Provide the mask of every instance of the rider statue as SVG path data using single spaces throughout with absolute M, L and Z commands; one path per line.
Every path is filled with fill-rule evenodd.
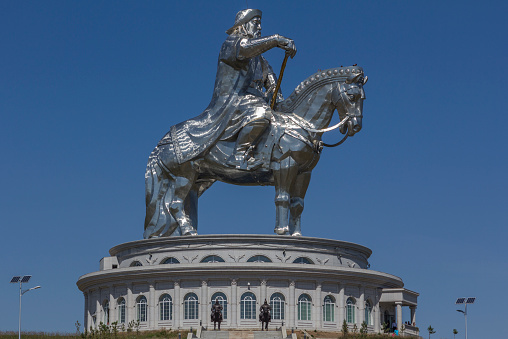
M 223 307 L 219 302 L 216 298 L 215 304 L 212 305 L 211 312 L 211 319 L 213 323 L 214 321 L 214 331 L 216 323 L 218 323 L 218 330 L 220 330 L 220 325 L 223 319 L 222 313 Z
M 271 320 L 271 306 L 268 304 L 266 299 L 265 298 L 264 303 L 260 308 L 259 321 L 263 323 L 266 323 L 266 325 L 265 329 L 268 330 L 268 324 Z
M 255 9 L 246 9 L 237 13 L 234 25 L 225 32 L 229 35 L 223 44 L 219 54 L 216 78 L 212 99 L 209 105 L 201 115 L 173 126 L 170 131 L 178 161 L 180 164 L 202 155 L 220 140 L 232 141 L 236 140 L 235 148 L 232 155 L 227 161 L 227 165 L 233 168 L 244 170 L 256 169 L 262 165 L 262 161 L 251 156 L 252 151 L 256 146 L 259 138 L 270 123 L 272 112 L 269 103 L 276 86 L 277 79 L 271 67 L 262 54 L 271 49 L 277 47 L 285 50 L 292 58 L 297 53 L 294 41 L 277 34 L 261 38 L 261 21 L 262 11 Z M 284 100 L 280 94 L 276 101 Z

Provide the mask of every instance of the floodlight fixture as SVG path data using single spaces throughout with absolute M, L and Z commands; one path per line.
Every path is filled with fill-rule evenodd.
M 460 310 L 456 310 L 459 312 L 463 313 L 465 318 L 465 338 L 467 339 L 467 306 L 468 304 L 472 304 L 475 302 L 476 298 L 477 297 L 470 297 L 466 298 L 459 298 L 456 300 L 456 304 L 465 304 L 465 308 L 464 311 Z
M 21 305 L 22 295 L 32 290 L 38 289 L 42 287 L 40 286 L 36 286 L 32 288 L 27 289 L 23 291 L 22 288 L 22 283 L 26 283 L 30 280 L 32 276 L 30 275 L 26 275 L 24 276 L 15 276 L 11 279 L 10 283 L 19 283 L 19 321 L 18 334 L 18 338 L 21 339 Z

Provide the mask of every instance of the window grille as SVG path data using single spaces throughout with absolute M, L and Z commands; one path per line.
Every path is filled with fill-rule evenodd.
M 119 323 L 125 323 L 126 321 L 126 311 L 125 313 L 126 308 L 126 304 L 125 299 L 121 298 L 118 301 L 118 319 Z
M 293 263 L 304 264 L 314 264 L 314 262 L 313 262 L 309 259 L 305 257 L 300 257 L 296 258 L 293 262 Z
M 268 262 L 272 262 L 268 257 L 261 255 L 257 255 L 248 259 L 247 262 L 253 262 L 257 263 Z
M 109 302 L 107 301 L 105 301 L 103 305 L 104 315 L 104 324 L 109 325 L 110 318 L 109 313 Z
M 249 292 L 247 292 L 242 295 L 241 300 L 241 309 L 240 316 L 241 314 L 241 319 L 256 319 L 256 297 L 253 293 Z
M 349 323 L 355 323 L 355 301 L 353 298 L 349 297 L 347 300 L 346 305 L 346 322 Z
M 172 297 L 167 294 L 165 294 L 161 296 L 159 300 L 160 318 L 161 321 L 168 320 L 172 320 Z
M 184 319 L 198 319 L 198 299 L 197 295 L 193 293 L 190 293 L 185 296 L 184 301 Z
M 224 259 L 223 259 L 219 256 L 214 255 L 210 255 L 201 260 L 201 263 L 206 263 L 206 262 L 210 263 L 225 262 Z
M 219 304 L 223 307 L 222 314 L 224 320 L 227 319 L 228 310 L 228 306 L 226 294 L 219 292 L 212 294 L 211 303 L 212 305 L 215 304 L 216 300 L 218 300 Z
M 365 321 L 367 324 L 368 325 L 373 325 L 372 309 L 372 305 L 370 301 L 368 299 L 365 303 Z
M 180 264 L 179 260 L 173 257 L 170 257 L 165 259 L 160 263 L 163 264 Z
M 311 320 L 311 316 L 312 300 L 310 296 L 306 294 L 302 294 L 298 299 L 298 320 L 306 321 L 310 321 Z
M 285 318 L 285 297 L 280 293 L 273 293 L 270 299 L 270 304 L 272 309 L 271 314 L 273 320 L 284 320 Z
M 142 296 L 140 296 L 139 298 L 138 296 L 137 307 L 137 321 L 142 322 L 146 322 L 147 320 L 147 301 L 146 297 Z
M 329 295 L 324 298 L 323 311 L 323 320 L 326 322 L 334 322 L 335 320 L 335 313 L 334 315 L 335 307 L 335 299 L 331 296 Z

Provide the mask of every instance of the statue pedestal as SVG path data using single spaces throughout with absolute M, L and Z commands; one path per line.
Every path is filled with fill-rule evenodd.
M 224 329 L 260 329 L 258 318 L 259 309 L 265 299 L 272 305 L 272 320 L 270 328 L 279 327 L 340 331 L 344 319 L 360 328 L 363 321 L 367 322 L 370 333 L 379 331 L 386 316 L 395 316 L 396 303 L 405 306 L 416 306 L 418 293 L 404 289 L 402 280 L 395 276 L 369 269 L 368 259 L 372 253 L 370 249 L 360 245 L 342 241 L 316 238 L 267 235 L 201 235 L 190 237 L 170 237 L 140 240 L 117 245 L 110 250 L 110 257 L 102 258 L 100 271 L 87 274 L 79 278 L 77 285 L 85 296 L 85 328 L 97 326 L 101 322 L 126 322 L 140 319 L 141 329 L 150 330 L 165 328 L 196 328 L 200 325 L 213 328 L 210 317 L 211 306 L 217 297 L 223 305 L 224 322 L 220 326 Z

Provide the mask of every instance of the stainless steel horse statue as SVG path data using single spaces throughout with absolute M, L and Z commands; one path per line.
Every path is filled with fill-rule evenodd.
M 216 181 L 239 185 L 266 185 L 275 186 L 276 194 L 276 216 L 275 233 L 297 236 L 301 235 L 301 216 L 304 206 L 304 200 L 313 169 L 319 160 L 322 147 L 321 136 L 325 132 L 338 127 L 341 132 L 352 136 L 361 130 L 364 93 L 363 87 L 367 80 L 361 67 L 351 66 L 318 71 L 303 81 L 287 99 L 277 104 L 269 126 L 260 138 L 252 152 L 253 157 L 264 160 L 262 166 L 252 170 L 237 169 L 228 164 L 228 160 L 234 151 L 235 140 L 220 141 L 211 147 L 204 155 L 182 163 L 178 161 L 174 144 L 169 133 L 161 140 L 149 157 L 146 173 L 146 214 L 144 238 L 187 235 L 197 235 L 197 216 L 198 198 Z M 333 127 L 328 127 L 336 109 L 340 118 L 340 123 Z

